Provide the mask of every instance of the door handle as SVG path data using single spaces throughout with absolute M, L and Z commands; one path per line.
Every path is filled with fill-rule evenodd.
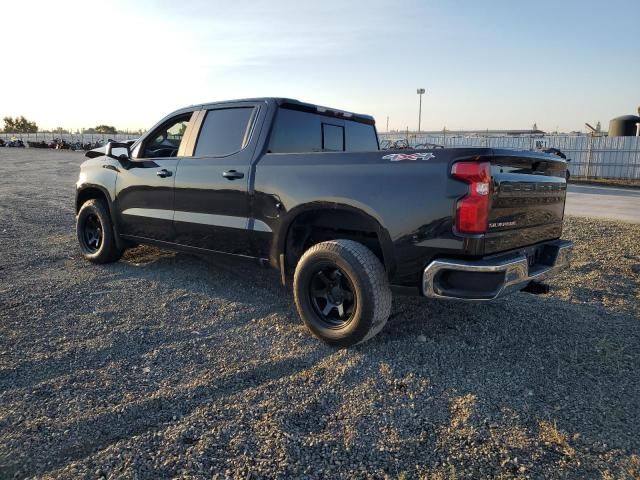
M 244 173 L 236 171 L 237 170 L 231 170 L 223 172 L 222 176 L 230 180 L 240 179 L 244 177 Z
M 157 170 L 156 175 L 159 177 L 163 178 L 172 176 L 172 172 L 167 170 L 168 169 L 162 169 L 158 171 Z

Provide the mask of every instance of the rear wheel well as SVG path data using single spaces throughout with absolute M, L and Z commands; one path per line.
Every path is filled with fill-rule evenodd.
M 108 199 L 106 195 L 103 191 L 98 188 L 89 187 L 82 190 L 77 194 L 76 201 L 76 214 L 78 213 L 83 204 L 92 199 L 99 199 L 104 201 L 107 208 L 109 207 Z
M 333 209 L 320 209 L 300 213 L 289 226 L 284 244 L 284 257 L 287 276 L 291 275 L 302 255 L 312 246 L 328 240 L 345 239 L 352 240 L 364 245 L 377 256 L 388 273 L 390 269 L 389 261 L 385 261 L 385 254 L 381 237 L 381 228 L 375 220 L 364 214 L 349 210 Z

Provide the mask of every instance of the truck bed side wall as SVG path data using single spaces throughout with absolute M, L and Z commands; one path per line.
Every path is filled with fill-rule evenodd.
M 436 255 L 474 254 L 474 239 L 455 236 L 453 230 L 456 200 L 465 194 L 467 187 L 449 177 L 450 166 L 455 160 L 482 153 L 477 148 L 468 151 L 464 149 L 430 151 L 436 156 L 427 160 L 403 160 L 394 162 L 381 157 L 394 152 L 338 153 L 264 154 L 256 164 L 253 203 L 253 216 L 269 227 L 255 232 L 256 246 L 259 254 L 269 258 L 275 265 L 289 226 L 297 214 L 307 208 L 334 206 L 345 206 L 363 212 L 377 221 L 386 232 L 393 248 L 395 269 L 392 275 L 392 283 L 414 285 L 422 269 Z

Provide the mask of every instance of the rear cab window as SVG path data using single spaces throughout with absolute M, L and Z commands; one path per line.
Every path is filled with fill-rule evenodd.
M 268 148 L 268 153 L 298 153 L 321 152 L 356 152 L 375 151 L 379 150 L 377 137 L 374 125 L 344 118 L 340 118 L 304 111 L 280 107 L 275 117 Z
M 344 141 L 344 126 L 322 123 L 322 151 L 328 151 L 335 152 L 344 151 L 345 142 Z

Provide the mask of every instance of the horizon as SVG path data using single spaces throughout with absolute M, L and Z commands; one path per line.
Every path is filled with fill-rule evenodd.
M 423 88 L 421 131 L 528 130 L 534 125 L 546 132 L 585 131 L 584 122 L 606 126 L 613 117 L 636 112 L 640 99 L 640 62 L 634 61 L 637 55 L 636 31 L 640 5 L 618 1 L 603 5 L 594 1 L 553 3 L 547 0 L 530 5 L 494 2 L 356 2 L 345 5 L 332 0 L 321 7 L 297 4 L 290 0 L 255 6 L 249 2 L 210 2 L 195 0 L 180 3 L 147 0 L 131 5 L 119 0 L 96 5 L 73 0 L 53 4 L 29 1 L 7 5 L 5 18 L 28 18 L 24 21 L 3 23 L 0 39 L 6 47 L 20 40 L 5 62 L 8 74 L 0 78 L 0 117 L 23 115 L 46 131 L 61 127 L 74 131 L 106 124 L 121 130 L 146 130 L 169 112 L 187 105 L 237 98 L 279 96 L 375 116 L 378 132 L 390 130 L 418 130 L 418 88 Z

